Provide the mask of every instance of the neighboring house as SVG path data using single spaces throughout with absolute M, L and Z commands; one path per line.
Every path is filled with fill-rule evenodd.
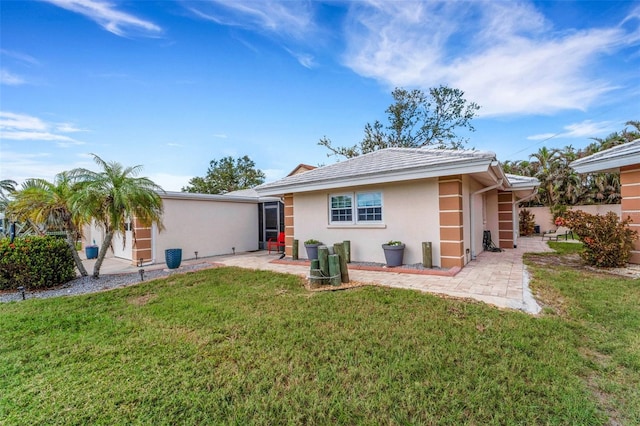
M 636 140 L 610 148 L 572 162 L 570 166 L 579 173 L 620 172 L 621 194 L 621 218 L 630 217 L 633 222 L 630 228 L 640 232 L 640 138 Z M 640 264 L 640 240 L 636 240 L 629 263 Z
M 199 194 L 180 192 L 169 192 L 161 193 L 164 211 L 162 219 L 165 230 L 159 231 L 156 226 L 144 227 L 134 221 L 128 225 L 124 240 L 119 235 L 113 238 L 113 256 L 129 260 L 134 264 L 164 263 L 164 250 L 170 248 L 182 248 L 183 259 L 190 259 L 196 257 L 204 257 L 239 252 L 254 251 L 263 247 L 267 238 L 276 237 L 278 232 L 283 228 L 283 212 L 279 198 L 259 198 L 255 191 L 247 190 L 221 195 Z M 95 226 L 86 228 L 84 232 L 84 245 L 96 244 L 100 246 L 103 240 L 103 231 Z M 133 237 L 135 229 L 135 242 Z
M 400 240 L 406 244 L 404 264 L 418 263 L 422 261 L 422 242 L 432 242 L 433 264 L 442 268 L 462 267 L 483 250 L 484 230 L 490 231 L 494 242 L 502 248 L 512 248 L 517 244 L 518 222 L 516 208 L 518 203 L 533 196 L 539 184 L 538 179 L 505 174 L 494 153 L 470 150 L 444 150 L 417 148 L 387 148 L 340 162 L 291 175 L 277 181 L 261 185 L 255 188 L 260 197 L 280 197 L 284 200 L 286 244 L 286 253 L 291 257 L 294 238 L 301 246 L 306 239 L 317 239 L 327 244 L 349 240 L 351 244 L 351 259 L 355 261 L 385 262 L 381 244 L 391 240 Z
M 315 169 L 317 167 L 301 163 L 292 170 L 287 176 L 291 176 L 297 174 L 303 173 L 307 171 Z

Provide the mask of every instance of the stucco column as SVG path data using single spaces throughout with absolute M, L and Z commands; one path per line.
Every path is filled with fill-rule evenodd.
M 632 222 L 630 228 L 640 233 L 640 164 L 622 167 L 620 171 L 621 191 L 622 200 L 621 203 L 621 218 L 624 219 L 631 216 Z M 636 240 L 631 254 L 630 263 L 640 264 L 640 240 Z
M 498 240 L 499 240 L 498 244 L 499 248 L 508 249 L 514 248 L 514 212 L 515 206 L 513 202 L 513 196 L 512 192 L 498 191 L 498 214 L 499 218 L 498 227 L 499 231 Z
M 285 252 L 286 256 L 293 256 L 293 249 L 292 251 L 294 236 L 294 207 L 293 200 L 294 202 L 293 194 L 285 194 L 283 198 L 284 204 L 285 235 Z
M 144 225 L 137 219 L 133 219 L 132 223 L 134 239 L 132 247 L 132 265 L 137 266 L 139 261 L 144 261 L 148 262 L 152 261 L 152 227 Z
M 459 267 L 464 267 L 463 207 L 462 178 L 460 175 L 452 176 L 440 177 L 438 182 L 439 194 L 440 249 L 440 266 L 444 268 Z

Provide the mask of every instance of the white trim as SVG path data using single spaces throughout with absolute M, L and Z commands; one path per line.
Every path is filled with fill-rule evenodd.
M 351 177 L 343 177 L 327 179 L 323 181 L 285 184 L 263 188 L 258 187 L 256 190 L 262 196 L 274 196 L 292 192 L 305 192 L 337 189 L 352 186 L 370 185 L 421 179 L 440 177 L 444 175 L 466 174 L 487 172 L 489 165 L 485 158 L 480 161 L 476 161 L 468 162 L 463 165 L 447 165 L 418 170 L 408 170 L 383 173 L 379 172 L 373 175 L 367 175 Z M 454 181 L 461 181 L 458 178 Z
M 329 193 L 327 202 L 328 214 L 328 225 L 340 228 L 347 226 L 364 227 L 374 225 L 382 225 L 386 226 L 384 223 L 384 200 L 383 191 L 357 191 L 355 192 L 345 192 Z M 382 220 L 358 220 L 358 196 L 364 194 L 380 194 L 380 205 Z M 350 197 L 351 201 L 351 221 L 332 221 L 332 197 Z
M 638 164 L 640 163 L 640 138 L 636 140 L 604 150 L 583 158 L 574 161 L 569 165 L 579 173 L 604 172 L 615 172 L 619 171 L 621 167 Z
M 386 229 L 387 225 L 383 223 L 377 224 L 351 224 L 339 225 L 335 224 L 327 225 L 327 229 Z
M 239 196 L 229 195 L 207 194 L 180 192 L 158 192 L 158 195 L 163 199 L 170 199 L 212 201 L 220 201 L 244 203 L 254 203 L 272 201 L 279 201 L 281 200 L 273 196 L 274 200 L 266 199 L 263 197 L 255 197 Z

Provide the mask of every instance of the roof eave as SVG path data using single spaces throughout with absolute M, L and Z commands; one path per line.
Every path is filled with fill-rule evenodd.
M 599 159 L 576 164 L 576 162 L 571 163 L 570 165 L 576 172 L 581 173 L 620 172 L 620 167 L 633 164 L 638 162 L 638 159 L 620 158 L 601 158 Z
M 256 190 L 260 196 L 279 196 L 289 193 L 309 192 L 313 191 L 328 190 L 347 187 L 380 184 L 403 181 L 425 179 L 449 175 L 487 172 L 492 162 L 486 159 L 482 159 L 463 164 L 447 165 L 418 170 L 413 169 L 402 171 L 397 171 L 345 178 L 338 178 L 322 181 L 310 182 L 299 184 L 280 185 L 262 189 L 258 187 Z
M 198 193 L 178 192 L 168 191 L 159 193 L 160 197 L 163 199 L 186 200 L 205 201 L 222 201 L 227 202 L 250 203 L 254 204 L 260 201 L 262 197 L 257 197 L 237 196 L 221 194 L 204 194 Z

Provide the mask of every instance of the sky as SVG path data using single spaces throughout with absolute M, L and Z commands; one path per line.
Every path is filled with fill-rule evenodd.
M 267 183 L 285 176 L 299 164 L 320 165 L 338 161 L 317 143 L 325 135 L 337 146 L 351 146 L 362 140 L 365 123 L 386 119 L 385 109 L 393 102 L 391 93 L 395 87 L 425 90 L 442 85 L 463 90 L 465 98 L 480 105 L 467 148 L 494 151 L 500 161 L 526 160 L 543 146 L 583 148 L 597 138 L 625 129 L 625 121 L 640 120 L 640 1 L 382 1 L 287 1 L 149 0 L 143 1 L 91 0 L 0 0 L 0 179 L 43 178 L 52 181 L 57 173 L 79 167 L 98 170 L 90 154 L 128 166 L 143 165 L 142 176 L 149 177 L 168 191 L 179 191 L 194 176 L 205 176 L 211 160 L 248 155 L 265 174 Z

